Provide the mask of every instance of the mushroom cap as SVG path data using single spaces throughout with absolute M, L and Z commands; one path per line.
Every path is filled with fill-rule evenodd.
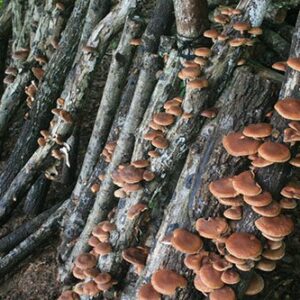
M 187 281 L 185 278 L 174 271 L 166 269 L 161 269 L 155 272 L 154 272 L 151 278 L 151 283 L 154 289 L 161 294 L 166 295 L 173 295 L 176 291 L 177 288 L 185 288 L 187 285 Z
M 209 264 L 204 264 L 200 269 L 198 273 L 203 283 L 208 287 L 212 289 L 216 289 L 220 288 L 224 286 L 224 284 L 221 279 L 222 272 L 215 270 L 212 265 L 212 264 L 207 263 Z
M 93 228 L 92 233 L 92 235 L 100 240 L 101 242 L 106 241 L 107 241 L 109 237 L 109 233 L 103 230 L 101 225 L 97 225 Z
M 209 108 L 202 111 L 200 115 L 207 118 L 212 118 L 216 117 L 217 113 L 218 113 L 218 109 L 214 107 L 210 108 Z
M 100 256 L 106 255 L 112 252 L 112 248 L 110 243 L 106 242 L 101 242 L 97 244 L 94 248 L 95 252 L 100 255 L 102 255 Z
M 194 62 L 201 66 L 204 66 L 207 62 L 205 58 L 201 57 L 196 57 L 194 60 Z
M 183 112 L 183 109 L 181 107 L 177 106 L 173 106 L 169 107 L 167 110 L 166 108 L 166 112 L 175 116 L 181 116 Z
M 243 200 L 241 196 L 236 196 L 238 197 L 228 198 L 218 198 L 218 200 L 222 205 L 236 207 L 243 206 Z
M 112 276 L 108 273 L 104 272 L 105 273 L 101 273 L 97 275 L 94 279 L 94 280 L 98 285 L 98 283 L 101 284 L 105 284 L 111 281 L 112 280 Z
M 189 81 L 187 84 L 187 88 L 192 89 L 192 90 L 195 89 L 200 89 L 208 87 L 208 83 L 207 79 L 196 79 Z
M 183 253 L 190 254 L 196 253 L 200 251 L 203 246 L 203 243 L 201 239 L 198 235 L 192 233 L 184 229 L 180 228 L 173 230 L 173 233 L 171 241 L 172 246 L 177 250 Z
M 280 248 L 273 250 L 269 249 L 265 249 L 262 254 L 263 257 L 270 260 L 274 261 L 279 260 L 283 258 L 285 254 L 285 245 L 283 242 L 282 245 Z
M 132 220 L 138 216 L 139 214 L 148 209 L 147 205 L 143 203 L 138 203 L 130 207 L 127 213 L 127 215 L 128 219 Z
M 217 259 L 212 259 L 212 264 L 214 269 L 218 271 L 224 271 L 228 269 L 232 268 L 233 265 L 225 259 L 223 258 L 215 258 Z
M 261 242 L 257 239 L 255 235 L 249 233 L 241 232 L 235 232 L 228 237 L 225 243 L 227 251 L 232 255 L 238 258 L 245 259 L 252 259 L 258 256 L 262 253 L 262 246 Z
M 212 289 L 208 287 L 208 286 L 204 284 L 200 276 L 201 275 L 196 274 L 195 278 L 194 279 L 194 285 L 197 290 L 203 293 L 209 293 L 213 290 Z
M 289 160 L 291 156 L 290 150 L 289 149 L 286 145 L 269 141 L 267 141 L 262 144 L 258 149 L 258 154 L 263 158 L 268 161 L 272 162 L 276 162 L 280 163 L 281 162 L 285 162 Z
M 103 231 L 107 232 L 111 232 L 115 230 L 116 229 L 116 225 L 114 223 L 110 223 L 112 222 L 105 220 L 107 221 L 103 221 L 98 224 L 103 230 Z
M 152 130 L 150 131 L 143 136 L 145 140 L 147 140 L 152 141 L 155 137 L 159 136 L 163 136 L 163 132 L 160 130 Z
M 247 40 L 244 38 L 235 38 L 233 40 L 232 38 L 229 42 L 229 45 L 232 47 L 239 47 L 245 44 Z
M 270 136 L 272 133 L 272 125 L 268 123 L 259 123 L 255 124 L 251 124 L 245 127 L 243 131 L 243 134 L 248 137 L 257 138 L 262 138 Z
M 133 167 L 135 166 L 125 166 L 123 169 L 119 170 L 119 174 L 122 180 L 127 183 L 132 184 L 137 183 L 143 180 L 143 174 L 144 170 Z
M 78 279 L 82 280 L 86 278 L 86 277 L 82 269 L 76 266 L 75 265 L 72 271 L 73 276 Z
M 283 237 L 289 234 L 293 231 L 294 227 L 294 224 L 291 218 L 288 217 L 283 215 L 278 215 L 280 216 L 272 217 L 262 217 L 255 221 L 255 224 L 258 229 L 263 233 L 269 236 L 277 238 Z
M 155 177 L 155 173 L 151 172 L 153 171 L 145 170 L 143 174 L 143 179 L 148 182 L 153 180 Z
M 170 125 L 174 123 L 174 116 L 170 114 L 163 112 L 158 113 L 154 114 L 153 119 L 154 122 L 159 125 L 166 126 Z
M 223 214 L 225 218 L 232 220 L 241 220 L 242 218 L 242 211 L 241 207 L 231 207 L 233 208 L 229 208 L 225 210 Z
M 265 259 L 264 258 L 262 259 L 256 264 L 255 268 L 260 270 L 262 271 L 269 272 L 273 271 L 276 267 L 276 262 L 271 260 Z
M 212 29 L 209 29 L 205 31 L 204 30 L 203 36 L 208 38 L 215 39 L 219 36 L 219 32 L 214 28 L 210 28 Z
M 235 284 L 239 282 L 240 281 L 240 277 L 239 273 L 231 269 L 224 271 L 221 276 L 221 280 L 226 284 Z
M 91 186 L 90 190 L 91 188 L 92 193 L 97 193 L 100 189 L 100 185 L 101 184 L 95 183 Z
M 5 73 L 6 75 L 10 75 L 17 76 L 18 72 L 17 68 L 10 66 L 5 69 Z
M 246 263 L 246 260 L 238 258 L 230 254 L 226 254 L 225 257 L 226 260 L 234 264 L 242 264 Z
M 264 281 L 262 277 L 256 273 L 254 272 L 252 277 L 247 288 L 245 292 L 245 295 L 252 296 L 250 295 L 255 295 L 259 293 L 263 290 L 264 286 Z
M 165 131 L 165 127 L 161 125 L 159 125 L 152 120 L 151 120 L 149 124 L 149 126 L 150 128 L 155 130 L 159 130 L 163 132 Z
M 194 49 L 194 53 L 196 56 L 205 57 L 209 57 L 212 53 L 211 49 L 206 47 L 202 47 Z
M 202 265 L 202 261 L 204 257 L 208 257 L 209 254 L 210 253 L 204 250 L 201 250 L 199 253 L 195 254 L 191 254 L 187 255 L 184 259 L 184 263 L 187 268 L 192 270 L 195 272 L 199 271 Z
M 198 231 L 199 235 L 205 238 L 211 239 L 215 239 L 219 237 L 228 230 L 228 225 L 225 219 L 221 217 L 218 217 L 214 218 L 210 218 L 206 220 L 205 218 L 199 218 L 196 222 L 195 226 L 197 231 Z
M 244 171 L 238 175 L 233 177 L 232 184 L 234 189 L 239 193 L 243 195 L 250 196 L 255 196 L 261 193 L 262 191 L 261 187 L 256 183 L 254 179 L 254 175 L 252 171 Z
M 291 68 L 299 72 L 300 72 L 300 58 L 293 57 L 295 58 L 290 57 L 287 61 L 287 65 Z
M 154 289 L 151 283 L 147 283 L 147 284 L 142 285 L 138 292 L 137 297 L 138 300 L 160 300 L 161 298 L 160 294 Z
M 225 286 L 219 289 L 213 290 L 209 295 L 209 299 L 212 300 L 235 300 L 237 299 L 235 293 L 233 289 L 227 286 Z
M 132 264 L 137 265 L 145 265 L 147 258 L 147 254 L 143 249 L 131 247 L 132 248 L 128 248 L 122 251 L 122 258 L 126 261 Z
M 201 75 L 201 69 L 198 64 L 196 67 L 186 67 L 181 70 L 182 75 L 184 79 L 191 79 L 196 78 Z
M 70 290 L 67 290 L 63 292 L 62 293 L 57 300 L 79 300 L 79 298 L 78 294 L 77 294 L 74 292 Z
M 209 185 L 209 189 L 212 194 L 217 198 L 232 198 L 237 196 L 240 194 L 234 189 L 233 184 L 233 177 L 225 177 L 227 178 L 222 178 L 212 182 Z
M 269 205 L 272 201 L 272 195 L 268 192 L 265 191 L 260 194 L 255 196 L 244 196 L 243 198 L 246 203 L 252 206 L 259 207 L 263 207 Z
M 154 150 L 150 150 L 148 153 L 149 156 L 153 158 L 160 157 L 160 154 Z
M 300 120 L 300 103 L 299 99 L 291 98 L 292 97 L 287 97 L 277 102 L 274 107 L 278 114 L 284 118 L 287 119 L 291 120 L 298 121 Z
M 83 270 L 84 275 L 88 278 L 94 278 L 101 272 L 96 268 L 91 268 L 93 269 L 89 269 Z
M 287 68 L 287 64 L 286 61 L 281 61 L 277 62 L 276 61 L 273 65 L 272 63 L 272 68 L 279 71 L 285 72 Z
M 249 23 L 245 22 L 237 22 L 233 24 L 233 28 L 238 31 L 246 31 L 250 29 L 251 27 Z
M 216 23 L 223 24 L 223 25 L 229 22 L 230 20 L 230 18 L 226 15 L 221 14 L 214 16 L 214 20 Z
M 179 100 L 174 98 L 174 99 L 169 100 L 165 102 L 163 107 L 165 108 L 163 109 L 167 109 L 174 106 L 180 106 L 182 102 L 183 101 L 179 101 Z
M 249 34 L 257 36 L 257 35 L 261 35 L 263 32 L 263 30 L 259 27 L 252 27 L 252 28 L 248 30 L 248 32 Z
M 184 60 L 186 61 L 182 61 L 182 65 L 185 67 L 199 67 L 199 64 L 198 64 L 192 60 Z
M 88 241 L 88 244 L 93 247 L 95 247 L 100 241 L 101 240 L 97 240 L 99 239 L 94 236 L 91 236 Z
M 269 166 L 273 164 L 273 162 L 268 161 L 260 157 L 256 157 L 256 158 L 252 160 L 251 164 L 255 167 L 257 168 L 261 168 Z
M 138 184 L 140 183 L 136 183 L 134 184 L 126 184 L 123 186 L 123 190 L 127 193 L 129 193 L 137 191 L 143 189 L 142 185 Z
M 31 70 L 34 76 L 39 80 L 41 80 L 44 76 L 45 72 L 42 68 L 36 67 L 32 67 Z
M 169 142 L 168 141 L 165 137 L 159 136 L 155 138 L 152 141 L 152 145 L 157 148 L 160 149 L 164 149 L 168 147 L 169 146 Z
M 223 138 L 222 142 L 224 147 L 229 154 L 233 156 L 246 156 L 256 154 L 261 143 L 257 140 L 244 136 L 241 132 L 233 132 L 223 137 Z
M 262 207 L 258 207 L 252 206 L 253 211 L 254 211 L 262 216 L 269 217 L 275 217 L 279 215 L 281 211 L 281 207 L 278 202 L 272 201 L 269 205 Z
M 293 181 L 295 182 L 290 182 L 284 187 L 283 188 L 280 193 L 281 193 L 281 195 L 287 198 L 293 198 L 300 199 L 300 182 L 298 181 Z
M 131 39 L 129 44 L 135 46 L 143 45 L 142 44 L 142 39 L 140 38 L 135 38 Z
M 280 205 L 282 209 L 293 209 L 297 207 L 297 202 L 293 199 L 288 198 L 284 198 L 280 200 Z
M 97 295 L 100 291 L 98 287 L 97 288 L 97 284 L 93 281 L 90 281 L 83 283 L 83 292 L 84 294 L 89 296 L 93 296 Z
M 91 254 L 87 253 L 81 253 L 75 260 L 75 266 L 82 269 L 82 270 L 89 269 L 90 269 L 96 266 L 97 261 L 95 257 Z

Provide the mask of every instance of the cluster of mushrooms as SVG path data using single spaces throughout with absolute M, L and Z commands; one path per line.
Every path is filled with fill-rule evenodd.
M 296 207 L 296 199 L 300 199 L 300 184 L 291 181 L 281 192 L 284 198 L 277 203 L 268 191 L 264 191 L 255 180 L 255 170 L 276 163 L 283 163 L 287 161 L 294 166 L 300 167 L 300 153 L 292 158 L 287 144 L 275 143 L 265 139 L 279 134 L 267 123 L 250 124 L 241 132 L 230 133 L 223 138 L 223 145 L 229 154 L 235 156 L 248 156 L 252 165 L 251 169 L 232 177 L 222 178 L 210 183 L 209 189 L 213 196 L 217 198 L 220 204 L 229 207 L 224 211 L 223 216 L 207 219 L 201 218 L 196 221 L 195 227 L 198 235 L 183 228 L 177 228 L 161 242 L 170 245 L 185 255 L 184 265 L 195 273 L 194 287 L 212 300 L 235 300 L 236 296 L 233 288 L 240 280 L 239 270 L 244 272 L 256 269 L 269 272 L 275 269 L 277 260 L 281 259 L 285 253 L 284 237 L 292 232 L 294 226 L 292 220 L 280 212 L 284 209 L 292 209 Z M 96 267 L 98 255 L 105 255 L 113 251 L 109 241 L 109 233 L 117 228 L 108 220 L 100 223 L 93 230 L 88 243 L 93 249 L 88 253 L 81 254 L 76 258 L 73 273 L 74 277 L 83 280 L 71 290 L 64 291 L 58 300 L 79 299 L 79 295 L 94 296 L 118 283 L 107 273 L 101 273 Z M 156 149 L 148 152 L 150 158 L 160 157 L 160 151 L 170 146 L 165 136 L 167 127 L 172 125 L 178 116 L 188 120 L 192 115 L 182 110 L 182 97 L 176 97 L 165 102 L 163 106 L 164 111 L 155 113 L 149 125 L 150 129 L 144 136 Z M 144 183 L 155 179 L 155 174 L 149 170 L 150 160 L 142 159 L 126 164 L 121 164 L 112 174 L 113 181 L 119 188 L 114 193 L 115 198 L 125 198 L 133 192 L 143 189 Z M 142 285 L 137 294 L 137 300 L 160 300 L 162 295 L 173 296 L 178 288 L 186 288 L 187 279 L 173 270 L 162 268 L 152 273 L 151 282 Z M 184 80 L 188 89 L 203 89 L 208 87 L 208 80 L 201 77 L 201 70 L 212 53 L 211 49 L 204 47 L 194 49 L 195 59 L 182 62 L 183 66 L 177 77 Z M 284 132 L 284 142 L 292 144 L 300 139 L 300 105 L 298 100 L 288 98 L 275 104 L 276 111 L 283 117 L 290 120 L 289 127 Z M 255 43 L 252 38 L 244 37 L 245 33 L 253 37 L 262 34 L 262 30 L 257 27 L 252 28 L 248 22 L 236 22 L 232 27 L 242 36 L 231 39 L 214 28 L 204 32 L 204 36 L 215 41 L 229 41 L 230 47 L 251 46 Z M 248 204 L 260 217 L 254 224 L 266 239 L 264 244 L 252 233 L 232 231 L 234 222 L 242 219 L 243 208 Z M 125 249 L 122 253 L 122 258 L 134 266 L 136 274 L 140 275 L 145 266 L 149 252 L 147 247 L 139 246 Z M 264 289 L 264 279 L 254 271 L 251 280 L 245 292 L 246 295 L 256 295 Z M 239 9 L 226 8 L 214 17 L 215 22 L 224 26 L 230 22 L 230 17 L 241 14 Z M 137 203 L 128 210 L 127 217 L 132 220 L 149 208 L 143 203 Z M 115 141 L 106 144 L 102 153 L 105 161 L 110 162 L 117 144 Z M 211 240 L 215 245 L 217 252 L 203 250 L 203 239 Z M 291 57 L 286 64 L 300 72 L 300 59 Z M 201 112 L 202 117 L 213 118 L 218 113 L 214 107 Z M 91 187 L 92 193 L 97 193 L 101 185 L 95 182 Z M 133 39 L 130 44 L 136 46 L 142 45 L 141 39 Z M 84 51 L 90 52 L 94 50 L 85 46 Z M 245 60 L 240 58 L 238 65 L 244 64 Z M 100 182 L 105 178 L 103 174 L 98 177 Z

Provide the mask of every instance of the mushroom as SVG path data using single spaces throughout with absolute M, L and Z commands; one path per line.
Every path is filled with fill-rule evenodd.
M 196 56 L 203 57 L 207 57 L 211 56 L 212 52 L 210 48 L 205 47 L 202 47 L 194 49 L 194 53 Z
M 260 168 L 266 167 L 271 165 L 275 163 L 266 160 L 260 157 L 256 157 L 256 158 L 252 160 L 251 164 L 253 167 Z
M 139 247 L 133 248 L 135 247 L 130 247 L 132 248 L 128 248 L 122 251 L 122 258 L 126 261 L 133 265 L 137 270 L 142 269 L 143 269 L 146 263 L 148 252 L 145 248 Z
M 272 201 L 272 195 L 268 192 L 265 191 L 260 194 L 255 196 L 244 196 L 243 198 L 245 202 L 251 206 L 259 207 L 263 207 L 269 205 Z
M 210 119 L 216 117 L 217 113 L 218 113 L 218 109 L 214 107 L 213 107 L 202 111 L 200 115 L 202 116 Z
M 276 237 L 280 238 L 288 235 L 293 231 L 294 227 L 294 225 L 292 219 L 288 217 L 283 215 L 278 215 L 280 216 L 272 217 L 262 217 L 256 220 L 255 224 L 258 230 L 259 230 L 264 234 L 271 237 Z
M 31 70 L 33 74 L 39 81 L 43 79 L 42 78 L 44 77 L 45 72 L 42 68 L 36 67 L 32 67 Z
M 300 101 L 297 99 L 289 97 L 287 97 L 277 102 L 274 107 L 278 114 L 284 118 L 287 119 L 291 120 L 298 121 L 300 120 Z
M 200 269 L 198 273 L 201 279 L 206 286 L 212 289 L 216 289 L 220 288 L 224 286 L 224 282 L 221 279 L 222 272 L 218 271 L 213 268 L 212 264 L 208 263 L 209 264 L 204 264 Z
M 86 277 L 82 269 L 76 266 L 75 265 L 72 271 L 73 276 L 78 279 L 82 280 L 86 278 Z
M 194 62 L 201 66 L 204 66 L 207 62 L 205 58 L 201 57 L 196 57 L 194 60 Z
M 187 268 L 192 270 L 197 273 L 200 269 L 202 265 L 203 258 L 208 257 L 209 254 L 210 253 L 204 250 L 200 250 L 200 252 L 195 254 L 191 254 L 187 255 L 184 259 L 184 264 Z
M 11 75 L 15 77 L 17 76 L 18 72 L 17 68 L 10 66 L 5 69 L 5 74 L 7 75 Z
M 300 182 L 299 182 L 293 181 L 295 182 L 290 182 L 284 187 L 283 188 L 280 193 L 281 193 L 281 195 L 287 198 L 293 198 L 300 199 Z
M 8 75 L 4 77 L 3 82 L 4 84 L 8 85 L 13 83 L 15 79 L 16 78 L 12 75 Z
M 232 47 L 239 47 L 245 44 L 247 40 L 244 38 L 235 38 L 233 40 L 232 38 L 229 42 L 229 45 Z
M 280 62 L 276 62 L 272 64 L 272 68 L 279 71 L 285 72 L 287 69 L 287 62 L 285 61 L 278 61 Z
M 170 125 L 174 123 L 174 116 L 170 114 L 162 112 L 160 113 L 158 113 L 154 114 L 153 119 L 153 121 L 157 124 L 162 126 L 166 126 Z
M 245 296 L 246 295 L 250 296 L 255 295 L 259 293 L 263 290 L 264 286 L 264 281 L 262 277 L 256 273 L 254 272 L 252 276 L 248 286 L 245 292 Z
M 152 141 L 155 137 L 159 136 L 163 136 L 163 132 L 160 130 L 152 130 L 150 131 L 143 136 L 145 140 L 147 140 Z
M 98 288 L 96 283 L 93 281 L 90 281 L 83 283 L 82 287 L 83 289 L 83 294 L 89 296 L 95 296 L 100 292 L 99 288 Z
M 262 256 L 267 259 L 273 261 L 279 260 L 283 258 L 285 254 L 285 245 L 283 242 L 282 245 L 280 248 L 274 250 L 270 249 L 267 249 L 263 251 Z
M 201 68 L 198 66 L 196 67 L 186 67 L 182 69 L 179 73 L 180 73 L 179 78 L 184 80 L 187 79 L 194 79 L 200 76 L 201 72 Z
M 223 145 L 226 150 L 230 155 L 238 157 L 239 156 L 246 156 L 256 154 L 261 144 L 259 141 L 245 136 L 240 132 L 235 132 L 231 133 L 227 134 L 229 135 L 224 136 L 222 141 Z
M 95 267 L 97 262 L 95 257 L 92 255 L 88 253 L 84 253 L 77 256 L 77 258 L 75 260 L 75 266 L 83 270 L 87 269 L 91 269 L 91 268 Z
M 26 60 L 29 54 L 29 49 L 22 48 L 16 51 L 12 54 L 12 58 L 14 59 L 23 61 Z
M 168 141 L 165 137 L 159 136 L 155 138 L 152 141 L 152 145 L 157 148 L 160 149 L 164 149 L 168 147 L 169 146 L 169 142 Z
M 262 144 L 258 149 L 258 154 L 264 159 L 268 161 L 273 162 L 282 163 L 287 161 L 290 159 L 291 155 L 289 148 L 286 145 L 269 141 L 267 141 Z
M 136 168 L 145 168 L 149 166 L 150 164 L 151 163 L 147 160 L 141 160 L 143 159 L 139 160 L 138 160 L 131 162 L 131 165 L 135 167 Z
M 257 264 L 255 267 L 256 269 L 267 272 L 271 272 L 271 271 L 275 270 L 276 266 L 276 262 L 275 262 L 271 260 L 265 259 L 261 259 Z
M 243 131 L 243 135 L 253 138 L 264 138 L 270 136 L 272 133 L 272 125 L 267 123 L 258 123 L 256 124 L 251 124 L 245 127 Z
M 223 214 L 225 218 L 232 220 L 241 220 L 242 218 L 242 211 L 241 207 L 233 207 L 231 208 L 230 208 L 226 210 L 225 210 Z
M 107 255 L 108 254 L 112 252 L 112 248 L 110 243 L 106 242 L 99 242 L 94 248 L 95 253 L 101 256 Z
M 284 198 L 280 200 L 280 205 L 282 209 L 293 209 L 297 207 L 297 204 L 295 200 L 294 199 Z
M 281 206 L 278 204 L 279 203 L 274 201 L 272 202 L 266 206 L 262 207 L 258 207 L 252 206 L 253 211 L 254 211 L 258 214 L 262 216 L 269 217 L 275 217 L 279 215 L 281 211 Z
M 261 242 L 257 239 L 255 235 L 249 233 L 243 232 L 235 232 L 228 237 L 225 243 L 226 244 L 226 248 L 229 253 L 234 256 L 241 259 L 252 259 L 258 256 L 262 253 L 262 246 Z
M 127 213 L 127 216 L 129 220 L 133 220 L 134 219 L 138 216 L 143 212 L 148 209 L 147 205 L 143 203 L 138 203 L 130 207 Z
M 161 269 L 153 273 L 151 279 L 151 283 L 154 289 L 159 293 L 165 295 L 171 296 L 175 293 L 177 288 L 185 288 L 187 285 L 187 281 L 185 278 L 174 271 L 166 269 Z
M 208 293 L 209 293 L 214 289 L 212 289 L 206 285 L 204 283 L 201 278 L 197 273 L 194 279 L 194 285 L 197 290 L 205 294 Z
M 233 177 L 225 177 L 227 178 L 222 178 L 214 181 L 209 184 L 209 191 L 217 198 L 233 198 L 239 195 L 239 194 L 235 189 L 233 186 Z
M 145 170 L 143 174 L 143 179 L 148 182 L 153 180 L 155 178 L 155 174 L 151 171 L 147 170 Z
M 298 71 L 299 73 L 300 71 L 300 58 L 293 57 L 295 58 L 290 57 L 287 61 L 287 65 L 294 70 Z
M 172 115 L 177 116 L 181 116 L 183 112 L 182 108 L 178 106 L 173 106 L 169 107 L 167 110 L 166 108 L 166 112 Z
M 143 175 L 144 171 L 143 169 L 139 169 L 133 166 L 129 165 L 118 171 L 121 179 L 122 180 L 126 183 L 131 184 L 137 183 L 143 180 Z
M 147 283 L 147 284 L 142 285 L 138 292 L 137 296 L 137 300 L 160 300 L 161 298 L 160 294 L 154 289 L 151 283 Z
M 219 32 L 214 28 L 204 31 L 203 36 L 209 38 L 213 40 L 213 41 L 216 40 L 219 35 Z
M 210 293 L 209 298 L 211 300 L 235 300 L 237 299 L 235 293 L 233 289 L 227 286 L 225 286 L 219 289 L 214 290 Z
M 236 191 L 237 192 L 243 195 L 250 196 L 256 196 L 261 193 L 262 190 L 260 186 L 256 183 L 254 179 L 254 175 L 252 171 L 244 171 L 238 175 L 233 177 L 232 182 L 233 187 Z
M 182 102 L 182 101 L 179 100 L 175 98 L 170 100 L 169 100 L 164 103 L 164 106 L 163 104 L 164 109 L 168 109 L 175 106 L 180 106 Z
M 57 300 L 78 300 L 80 299 L 78 295 L 78 293 L 77 295 L 74 291 L 68 290 L 65 291 L 64 290 L 60 296 L 59 296 Z
M 261 28 L 259 27 L 252 27 L 252 28 L 248 30 L 248 33 L 254 36 L 262 35 L 263 32 Z
M 109 237 L 109 233 L 103 230 L 101 225 L 98 225 L 94 227 L 92 231 L 92 235 L 97 238 L 98 238 L 100 242 L 107 242 Z
M 196 222 L 195 226 L 197 231 L 198 231 L 199 235 L 205 238 L 212 239 L 217 239 L 228 230 L 228 225 L 225 219 L 220 217 L 215 217 L 217 218 L 210 218 L 206 220 L 205 218 L 199 218 Z
M 239 273 L 231 269 L 224 271 L 221 276 L 221 280 L 226 284 L 232 285 L 238 283 L 240 281 L 240 277 Z
M 226 15 L 221 14 L 214 16 L 214 21 L 217 23 L 224 25 L 230 21 L 230 18 Z
M 142 44 L 142 39 L 138 38 L 134 38 L 130 40 L 130 45 L 137 46 L 143 45 Z
M 180 228 L 173 230 L 173 232 L 171 242 L 172 246 L 177 250 L 183 253 L 189 254 L 193 254 L 199 252 L 203 246 L 203 243 L 201 239 L 198 235 L 192 233 L 184 229 Z
M 100 189 L 100 184 L 96 183 L 95 183 L 93 184 L 92 184 L 91 188 L 90 188 L 92 193 L 97 193 Z
M 237 23 L 233 24 L 233 28 L 237 31 L 238 31 L 242 34 L 246 31 L 250 30 L 251 27 L 249 23 L 245 22 L 235 22 Z
M 205 79 L 194 79 L 196 80 L 192 80 L 187 83 L 187 88 L 188 88 L 192 90 L 196 89 L 200 89 L 207 88 L 208 86 L 208 81 Z
M 246 63 L 246 59 L 242 58 L 237 61 L 237 66 L 241 66 L 245 64 Z
M 219 203 L 226 206 L 236 207 L 243 206 L 243 198 L 240 196 L 236 196 L 238 197 L 222 198 L 218 198 Z
M 148 150 L 148 154 L 151 158 L 155 158 L 160 157 L 160 154 L 154 150 L 150 150 L 149 152 Z

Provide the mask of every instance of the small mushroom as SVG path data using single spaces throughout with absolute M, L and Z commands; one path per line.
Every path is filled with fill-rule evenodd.
M 174 116 L 170 114 L 161 112 L 163 113 L 158 113 L 154 114 L 153 119 L 153 121 L 157 124 L 162 126 L 166 126 L 170 125 L 174 123 Z
M 224 282 L 221 279 L 222 272 L 218 271 L 213 268 L 212 264 L 208 263 L 209 264 L 204 264 L 200 269 L 198 273 L 201 279 L 205 285 L 211 289 L 218 289 L 224 286 Z
M 194 49 L 194 54 L 197 56 L 202 57 L 206 57 L 204 58 L 211 56 L 212 52 L 210 48 L 205 47 L 202 47 Z
M 84 253 L 77 256 L 77 258 L 75 260 L 75 266 L 83 270 L 87 269 L 91 269 L 91 268 L 95 267 L 97 262 L 95 257 L 92 255 L 88 253 Z
M 222 178 L 214 181 L 209 184 L 209 191 L 217 198 L 231 198 L 235 197 L 239 195 L 239 192 L 237 192 L 233 185 L 233 177 L 225 177 L 227 178 Z
M 265 142 L 258 148 L 258 152 L 259 156 L 266 160 L 271 162 L 282 163 L 287 161 L 290 159 L 291 155 L 289 148 L 286 145 L 269 141 L 266 142 Z
M 137 300 L 159 300 L 161 299 L 161 295 L 154 289 L 151 283 L 146 284 L 142 285 L 138 292 L 137 296 Z
M 239 273 L 231 269 L 224 271 L 221 276 L 221 280 L 226 284 L 232 285 L 238 283 L 240 281 L 240 277 Z
M 243 131 L 243 135 L 253 138 L 264 138 L 270 136 L 272 133 L 272 125 L 267 123 L 258 123 L 256 124 L 251 124 L 245 127 Z
M 211 300 L 236 300 L 237 298 L 233 289 L 227 286 L 225 286 L 219 289 L 214 290 L 210 293 L 209 298 Z
M 208 87 L 208 80 L 206 79 L 194 79 L 196 80 L 192 80 L 187 83 L 187 88 L 192 89 L 190 90 L 199 89 L 203 89 Z
M 245 295 L 250 296 L 255 295 L 259 293 L 263 290 L 264 286 L 264 281 L 262 277 L 256 273 L 254 272 L 253 276 L 251 278 L 250 283 L 249 283 L 247 288 L 245 292 Z
M 300 121 L 300 101 L 297 99 L 289 97 L 288 97 L 277 102 L 274 107 L 278 114 L 284 118 L 287 119 L 296 121 Z
M 278 61 L 280 62 L 276 62 L 272 64 L 272 68 L 279 71 L 286 72 L 287 68 L 287 62 L 285 61 Z
M 287 61 L 287 65 L 294 70 L 296 70 L 296 71 L 300 72 L 300 58 L 294 57 L 290 57 Z
M 247 22 L 237 22 L 233 24 L 233 28 L 237 31 L 238 31 L 242 34 L 246 31 L 250 30 L 251 27 L 249 23 Z
M 244 171 L 238 175 L 233 177 L 232 182 L 233 188 L 239 193 L 243 195 L 250 196 L 255 196 L 259 195 L 262 191 L 261 187 L 256 183 L 254 179 L 254 175 L 252 171 Z
M 143 212 L 148 209 L 147 205 L 143 203 L 138 203 L 130 207 L 127 213 L 127 216 L 129 220 L 133 220 L 134 219 Z

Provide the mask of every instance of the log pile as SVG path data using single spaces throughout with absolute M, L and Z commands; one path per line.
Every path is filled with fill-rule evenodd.
M 226 6 L 218 1 L 194 0 L 157 0 L 148 6 L 136 0 L 102 1 L 93 0 L 35 1 L 13 1 L 5 5 L 0 17 L 0 78 L 3 82 L 0 87 L 0 148 L 5 149 L 10 137 L 13 143 L 7 157 L 2 154 L 0 181 L 0 221 L 3 226 L 19 215 L 26 216 L 26 222 L 0 238 L 0 274 L 5 275 L 47 240 L 59 233 L 60 245 L 58 249 L 59 279 L 62 291 L 58 299 L 205 299 L 239 299 L 251 295 L 263 296 L 270 292 L 271 274 L 292 245 L 292 238 L 283 239 L 297 229 L 297 201 L 300 197 L 298 175 L 300 160 L 298 150 L 299 135 L 300 30 L 299 1 L 240 0 L 237 5 L 230 1 Z M 83 112 L 97 101 L 98 109 L 84 154 L 77 163 L 82 128 L 89 119 Z M 97 99 L 90 99 L 89 92 L 97 78 L 96 73 L 108 58 L 110 65 L 103 90 L 97 86 Z M 44 204 L 52 192 L 59 194 L 57 186 L 65 188 L 63 201 Z M 9 129 L 17 118 L 21 128 L 16 138 L 10 136 Z

